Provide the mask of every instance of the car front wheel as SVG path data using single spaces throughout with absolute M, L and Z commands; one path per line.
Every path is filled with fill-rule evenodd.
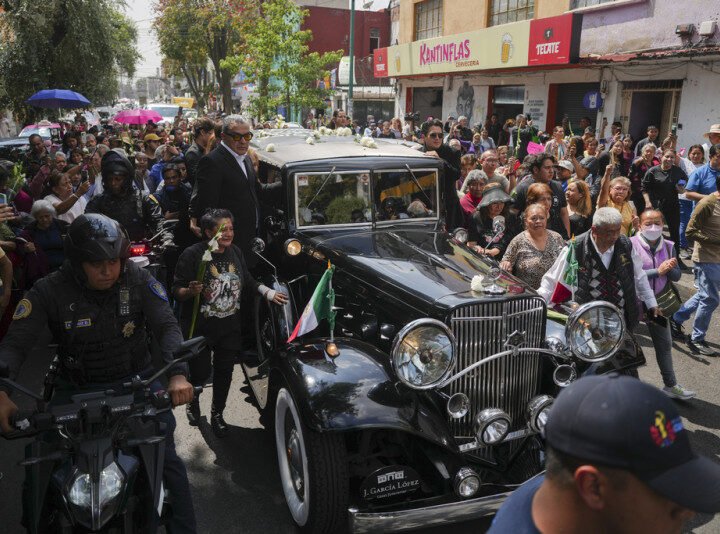
M 345 444 L 341 436 L 334 434 L 322 434 L 309 430 L 301 421 L 297 407 L 289 391 L 282 387 L 278 392 L 275 404 L 275 436 L 281 482 L 287 505 L 295 522 L 303 532 L 317 534 L 342 532 L 346 529 L 348 500 L 348 473 Z

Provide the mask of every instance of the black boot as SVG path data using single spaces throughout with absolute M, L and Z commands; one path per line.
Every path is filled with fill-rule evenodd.
M 216 437 L 221 438 L 225 437 L 229 432 L 229 428 L 228 424 L 224 420 L 222 412 L 217 412 L 213 409 L 211 413 L 211 427 Z
M 186 405 L 186 413 L 188 421 L 191 426 L 198 426 L 200 417 L 201 416 L 200 412 L 199 399 L 196 395 L 191 402 Z

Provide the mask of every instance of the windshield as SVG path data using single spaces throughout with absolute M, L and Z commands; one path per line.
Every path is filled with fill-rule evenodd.
M 370 170 L 366 171 L 310 173 L 296 175 L 297 211 L 299 227 L 332 224 L 368 223 L 371 219 L 370 208 Z
M 52 134 L 50 128 L 46 127 L 39 127 L 41 128 L 33 127 L 26 127 L 17 135 L 20 137 L 29 137 L 29 136 L 37 133 L 42 137 L 47 139 L 51 138 Z
M 374 181 L 375 207 L 377 220 L 420 219 L 437 218 L 438 190 L 438 177 L 437 170 L 405 169 L 403 170 L 382 171 L 374 173 Z
M 167 117 L 172 117 L 176 116 L 179 108 L 178 106 L 163 106 L 149 105 L 147 108 L 158 113 L 162 116 Z
M 332 169 L 322 173 L 302 173 L 295 176 L 297 207 L 297 221 L 298 227 L 345 224 L 360 224 L 372 222 L 371 199 L 371 179 L 376 221 L 416 219 L 437 219 L 438 189 L 438 175 L 436 169 L 409 169 L 386 170 L 371 172 L 367 170 L 337 172 Z

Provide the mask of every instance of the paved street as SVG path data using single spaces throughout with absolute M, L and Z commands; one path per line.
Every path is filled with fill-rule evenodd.
M 271 435 L 260 426 L 256 410 L 246 402 L 245 390 L 240 391 L 242 373 L 238 367 L 225 419 L 233 426 L 230 436 L 223 440 L 215 439 L 208 422 L 210 390 L 202 396 L 203 422 L 198 430 L 187 425 L 183 410 L 176 410 L 178 425 L 176 436 L 179 453 L 187 462 L 201 533 L 230 533 L 241 532 L 250 534 L 271 533 L 288 534 L 296 532 L 291 523 L 278 482 L 274 443 Z M 720 372 L 720 359 L 690 356 L 684 346 L 676 345 L 673 353 L 678 380 L 685 386 L 698 391 L 699 398 L 680 406 L 696 450 L 720 462 L 720 390 L 717 386 L 717 376 Z M 13 464 L 22 456 L 22 442 L 2 442 L 0 492 L 0 517 L 8 534 L 19 532 L 21 470 Z M 36 350 L 25 367 L 21 381 L 38 388 L 47 350 Z M 720 519 L 698 516 L 687 532 L 707 534 L 720 532 Z M 641 370 L 641 378 L 658 386 L 662 386 L 658 369 L 650 348 L 648 365 Z M 475 533 L 484 531 L 489 523 L 478 521 L 452 527 L 455 533 Z M 715 316 L 708 340 L 717 348 L 720 341 L 720 320 Z M 686 273 L 681 282 L 683 297 L 689 296 L 692 287 L 692 276 Z M 424 534 L 447 532 L 447 528 L 425 529 Z M 647 338 L 641 338 L 644 346 L 648 347 Z

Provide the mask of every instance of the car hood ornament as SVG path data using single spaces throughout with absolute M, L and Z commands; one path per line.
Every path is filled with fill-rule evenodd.
M 506 348 L 513 351 L 513 355 L 517 355 L 519 352 L 519 348 L 526 343 L 526 338 L 525 331 L 521 332 L 515 329 L 507 338 L 504 344 Z

